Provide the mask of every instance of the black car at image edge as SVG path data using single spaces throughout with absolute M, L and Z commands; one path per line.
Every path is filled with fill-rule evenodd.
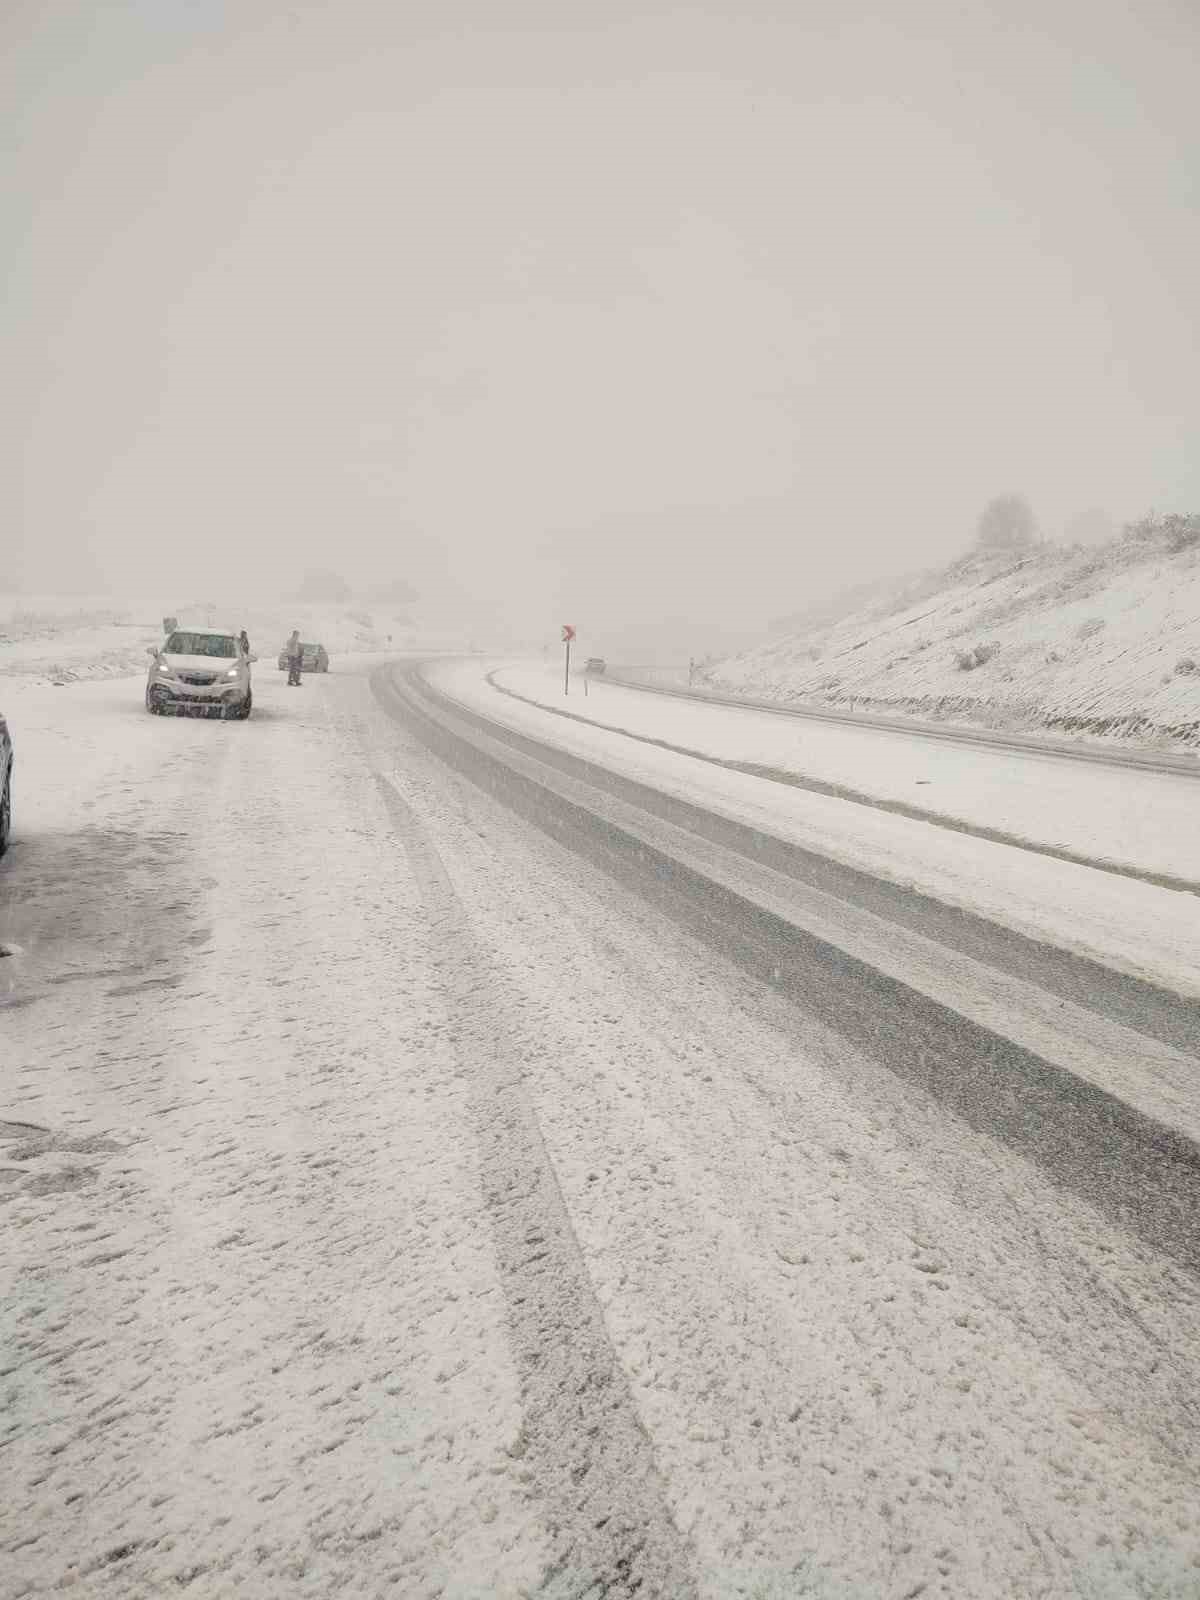
M 5 718 L 0 713 L 0 855 L 3 855 L 8 845 L 11 827 L 13 750 L 11 739 Z

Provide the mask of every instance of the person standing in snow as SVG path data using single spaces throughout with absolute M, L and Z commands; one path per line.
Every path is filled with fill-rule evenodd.
M 303 649 L 298 630 L 294 629 L 286 644 L 286 651 L 288 663 L 288 686 L 301 685 L 301 673 Z
M 250 654 L 250 644 L 247 632 L 244 627 L 239 634 L 239 642 L 243 653 L 248 659 Z

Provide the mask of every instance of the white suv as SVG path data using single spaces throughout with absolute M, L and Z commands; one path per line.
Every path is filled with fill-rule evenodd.
M 252 707 L 250 663 L 255 658 L 247 655 L 235 634 L 181 629 L 172 632 L 161 647 L 147 650 L 152 659 L 146 686 L 145 702 L 147 710 L 156 714 L 175 708 L 187 711 L 216 712 L 225 717 L 248 718 Z

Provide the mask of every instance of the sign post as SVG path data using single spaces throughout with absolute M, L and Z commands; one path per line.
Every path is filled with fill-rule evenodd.
M 562 625 L 562 639 L 565 645 L 564 690 L 564 695 L 569 695 L 569 677 L 571 642 L 575 637 L 576 631 L 573 625 Z

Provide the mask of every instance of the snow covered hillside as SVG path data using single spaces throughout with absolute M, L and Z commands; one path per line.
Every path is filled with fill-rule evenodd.
M 1200 525 L 1194 517 L 1153 522 L 1109 545 L 1090 549 L 1050 547 L 1004 556 L 974 555 L 942 571 L 871 593 L 865 604 L 858 590 L 838 615 L 828 607 L 795 620 L 794 631 L 707 667 L 698 678 L 714 688 L 770 699 L 913 713 L 988 726 L 1127 737 L 1197 748 L 1200 738 Z
M 0 595 L 0 679 L 13 676 L 58 683 L 133 675 L 145 671 L 147 647 L 161 643 L 163 617 L 169 613 L 187 627 L 248 629 L 253 649 L 265 664 L 273 659 L 293 627 L 299 628 L 303 638 L 323 643 L 331 656 L 396 650 L 465 648 L 464 637 L 412 623 L 398 607 L 351 603 L 345 605 L 218 598 L 187 604 L 172 597 L 123 603 L 109 598 Z

